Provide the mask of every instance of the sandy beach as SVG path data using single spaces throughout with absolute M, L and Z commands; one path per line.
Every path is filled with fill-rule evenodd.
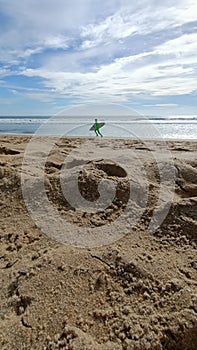
M 0 272 L 0 350 L 53 350 L 57 349 L 76 350 L 197 350 L 197 141 L 142 141 L 125 139 L 89 138 L 38 138 L 31 143 L 28 136 L 11 136 L 0 136 Z M 103 180 L 103 188 L 98 186 Z

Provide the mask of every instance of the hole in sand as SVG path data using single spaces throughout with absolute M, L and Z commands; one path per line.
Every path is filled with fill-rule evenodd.
M 120 166 L 115 163 L 111 162 L 110 162 L 99 161 L 94 163 L 96 168 L 105 172 L 108 176 L 121 177 L 125 177 L 127 176 L 127 172 Z

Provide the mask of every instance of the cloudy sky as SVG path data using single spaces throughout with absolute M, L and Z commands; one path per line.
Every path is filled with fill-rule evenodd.
M 146 115 L 164 115 L 197 114 L 197 0 L 142 0 L 138 1 L 120 0 L 0 0 L 0 115 L 53 115 L 68 106 L 84 103 L 115 103 L 130 107 Z

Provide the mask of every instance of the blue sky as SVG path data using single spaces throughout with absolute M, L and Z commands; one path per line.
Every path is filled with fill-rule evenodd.
M 197 114 L 197 0 L 167 0 L 163 1 L 151 0 L 132 1 L 128 0 L 106 0 L 102 2 L 97 0 L 0 0 L 0 115 L 54 115 L 66 107 L 89 103 L 104 104 L 113 103 L 132 108 L 142 114 L 149 115 L 170 115 Z

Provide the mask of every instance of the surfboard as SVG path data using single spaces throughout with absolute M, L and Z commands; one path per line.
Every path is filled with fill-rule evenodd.
M 97 123 L 99 124 L 99 128 L 103 127 L 105 124 L 104 122 L 100 122 L 102 123 Z M 96 130 L 95 129 L 95 125 L 93 124 L 89 130 L 92 131 Z

